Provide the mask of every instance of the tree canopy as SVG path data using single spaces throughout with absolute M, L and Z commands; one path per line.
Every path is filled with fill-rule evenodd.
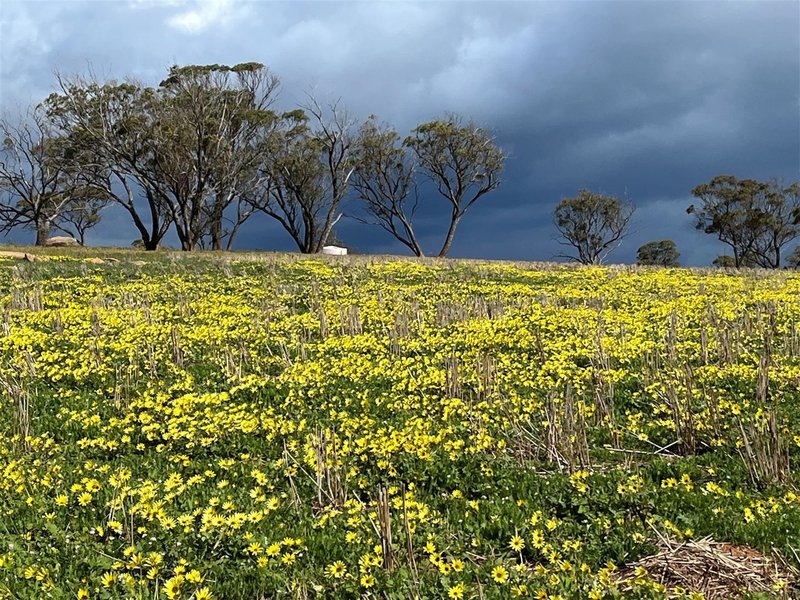
M 438 256 L 448 256 L 458 225 L 465 214 L 480 198 L 497 188 L 500 184 L 500 176 L 503 171 L 506 155 L 496 144 L 489 132 L 472 122 L 452 114 L 443 118 L 421 124 L 403 142 L 414 154 L 420 170 L 434 184 L 440 195 L 446 199 L 450 206 L 450 222 Z
M 43 243 L 53 230 L 65 231 L 83 243 L 110 203 L 126 211 L 144 249 L 156 250 L 171 229 L 184 250 L 231 248 L 243 226 L 256 212 L 267 216 L 282 228 L 302 253 L 318 253 L 335 238 L 334 227 L 345 217 L 377 226 L 416 256 L 425 256 L 428 239 L 444 236 L 431 252 L 448 257 L 463 217 L 485 196 L 499 188 L 507 156 L 490 131 L 467 117 L 452 114 L 422 122 L 404 134 L 374 115 L 359 123 L 339 100 L 325 103 L 310 95 L 303 106 L 279 106 L 280 79 L 260 62 L 173 66 L 156 86 L 128 78 L 121 80 L 57 74 L 57 90 L 18 120 L 3 119 L 0 152 L 0 233 L 23 227 L 36 231 L 36 243 Z M 691 190 L 697 202 L 687 208 L 696 229 L 715 237 L 731 250 L 714 263 L 774 268 L 796 263 L 796 253 L 787 258 L 786 250 L 800 235 L 800 182 L 763 181 L 719 175 Z M 634 211 L 633 203 L 582 188 L 575 197 L 560 200 L 552 213 L 561 244 L 573 249 L 560 257 L 585 264 L 602 264 L 627 234 Z M 637 252 L 638 264 L 677 266 L 679 254 L 671 239 L 645 243 Z M 447 208 L 435 218 L 437 204 Z
M 800 235 L 800 184 L 783 185 L 780 181 L 763 182 L 753 179 L 739 179 L 730 175 L 720 175 L 694 188 L 691 193 L 701 201 L 701 206 L 690 205 L 686 211 L 695 217 L 695 227 L 707 234 L 717 235 L 717 239 L 731 248 L 734 267 L 753 265 L 768 268 L 778 268 L 781 264 L 783 248 Z
M 563 239 L 561 243 L 572 247 L 576 251 L 563 257 L 584 264 L 601 264 L 607 255 L 627 233 L 634 210 L 633 205 L 614 197 L 581 189 L 576 197 L 562 199 L 554 210 L 554 222 Z
M 669 267 L 675 267 L 679 266 L 678 258 L 681 256 L 677 249 L 675 242 L 671 240 L 661 240 L 648 242 L 640 247 L 637 252 L 637 264 L 641 265 L 645 265 Z

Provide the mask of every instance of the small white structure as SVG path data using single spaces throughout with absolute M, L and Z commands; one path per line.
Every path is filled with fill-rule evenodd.
M 322 254 L 329 255 L 336 255 L 340 256 L 343 255 L 347 255 L 348 252 L 346 248 L 341 247 L 337 246 L 330 245 L 322 247 Z

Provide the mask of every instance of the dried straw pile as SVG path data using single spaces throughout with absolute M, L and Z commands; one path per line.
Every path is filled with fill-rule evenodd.
M 702 539 L 682 542 L 661 538 L 658 552 L 622 569 L 617 579 L 621 589 L 630 590 L 638 579 L 642 568 L 646 569 L 648 578 L 663 584 L 671 591 L 677 588 L 702 592 L 707 600 L 738 598 L 747 593 L 768 593 L 777 597 L 798 598 L 797 578 L 787 565 L 777 558 L 768 558 L 748 546 L 719 542 L 707 537 Z

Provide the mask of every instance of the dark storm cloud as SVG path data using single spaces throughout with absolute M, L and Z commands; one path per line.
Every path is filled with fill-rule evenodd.
M 467 114 L 493 130 L 510 155 L 502 188 L 479 203 L 463 222 L 452 253 L 458 256 L 549 259 L 563 251 L 554 241 L 550 214 L 556 201 L 584 187 L 628 197 L 638 205 L 633 232 L 612 257 L 614 261 L 633 261 L 638 245 L 651 239 L 674 238 L 688 264 L 707 263 L 725 249 L 693 230 L 685 209 L 693 186 L 723 172 L 740 176 L 800 178 L 800 6 L 794 2 L 318 2 L 238 2 L 233 0 L 104 2 L 73 1 L 5 1 L 2 14 L 2 99 L 4 107 L 40 99 L 51 89 L 53 68 L 66 72 L 84 71 L 88 64 L 104 77 L 131 74 L 148 83 L 157 83 L 170 63 L 232 63 L 255 60 L 268 64 L 283 80 L 282 102 L 301 102 L 306 91 L 342 100 L 358 118 L 375 112 L 405 132 L 422 120 L 451 111 Z M 341 224 L 339 236 L 363 251 L 402 252 L 403 248 L 372 229 L 353 221 Z M 290 248 L 287 237 L 276 227 L 262 218 L 242 230 L 240 247 Z M 417 227 L 430 252 L 438 249 L 443 233 L 438 216 L 447 209 L 435 195 L 428 195 Z M 135 235 L 122 214 L 111 212 L 91 241 L 128 243 Z

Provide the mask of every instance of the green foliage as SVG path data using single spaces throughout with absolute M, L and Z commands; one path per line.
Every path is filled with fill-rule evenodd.
M 413 228 L 412 220 L 417 206 L 418 198 L 415 178 L 417 166 L 407 146 L 402 144 L 399 134 L 392 128 L 378 123 L 377 118 L 373 114 L 359 129 L 354 158 L 356 168 L 353 180 L 353 187 L 373 222 L 406 246 L 418 257 L 424 254 Z
M 245 197 L 253 208 L 277 220 L 290 236 L 302 253 L 318 253 L 326 243 L 333 227 L 340 217 L 339 207 L 344 200 L 354 168 L 353 159 L 353 137 L 350 120 L 346 113 L 335 104 L 324 109 L 316 104 L 305 110 L 298 109 L 283 113 L 277 120 L 274 128 L 263 143 L 263 161 L 259 168 L 261 178 Z
M 506 155 L 496 144 L 489 132 L 470 121 L 466 122 L 456 114 L 418 125 L 403 142 L 414 153 L 420 169 L 433 183 L 439 192 L 450 204 L 451 212 L 449 227 L 438 256 L 446 256 L 450 250 L 458 224 L 466 212 L 482 197 L 498 187 L 504 166 Z
M 91 171 L 93 187 L 104 191 L 106 199 L 118 202 L 131 216 L 147 249 L 156 249 L 170 226 L 174 225 L 183 249 L 195 249 L 208 235 L 211 247 L 221 248 L 223 238 L 232 236 L 250 212 L 240 210 L 233 228 L 225 232 L 223 225 L 226 211 L 258 177 L 258 166 L 262 163 L 265 144 L 261 142 L 273 129 L 277 117 L 270 107 L 279 81 L 260 63 L 244 63 L 233 67 L 218 65 L 172 66 L 167 77 L 157 88 L 145 87 L 136 82 L 95 81 L 79 78 L 60 78 L 60 93 L 52 94 L 44 103 L 48 117 L 79 144 L 86 163 L 95 165 Z M 148 201 L 144 211 L 136 201 L 139 194 Z
M 581 189 L 576 197 L 562 199 L 554 210 L 554 222 L 564 240 L 561 244 L 572 246 L 578 254 L 565 255 L 564 257 L 583 264 L 601 264 L 607 255 L 626 234 L 634 211 L 633 205 L 613 197 Z
M 712 263 L 713 266 L 720 268 L 736 268 L 736 262 L 733 256 L 727 255 L 721 255 L 716 257 Z
M 738 179 L 733 176 L 721 175 L 713 178 L 710 182 L 696 186 L 692 191 L 693 195 L 702 201 L 702 206 L 691 205 L 686 212 L 695 216 L 695 227 L 704 233 L 716 235 L 719 240 L 730 247 L 733 253 L 734 266 L 758 266 L 768 268 L 777 268 L 781 265 L 782 251 L 785 246 L 800 235 L 800 182 L 785 186 L 780 181 L 764 182 L 752 179 Z
M 680 254 L 677 249 L 675 242 L 671 240 L 650 241 L 637 250 L 637 264 L 642 265 L 650 265 L 668 267 L 678 267 Z
M 114 252 L 120 263 L 89 264 L 87 248 L 73 248 L 47 262 L 0 264 L 0 287 L 6 320 L 0 355 L 0 598 L 95 598 L 197 599 L 205 587 L 219 600 L 266 598 L 445 598 L 496 599 L 544 594 L 551 598 L 667 598 L 670 593 L 654 574 L 627 591 L 614 578 L 625 565 L 654 552 L 660 535 L 679 541 L 711 537 L 792 558 L 800 529 L 800 502 L 791 480 L 756 486 L 739 452 L 742 432 L 767 409 L 778 411 L 779 432 L 795 465 L 800 451 L 795 333 L 797 274 L 701 274 L 691 270 L 530 268 L 497 263 L 311 259 L 257 255 Z M 677 454 L 675 414 L 688 411 L 696 421 L 697 452 Z M 564 445 L 586 444 L 585 464 L 564 464 L 546 448 L 562 434 Z M 773 350 L 766 394 L 755 395 L 758 366 L 752 363 L 768 344 Z M 388 514 L 393 540 L 387 544 L 381 516 Z M 23 407 L 29 427 L 21 433 Z

